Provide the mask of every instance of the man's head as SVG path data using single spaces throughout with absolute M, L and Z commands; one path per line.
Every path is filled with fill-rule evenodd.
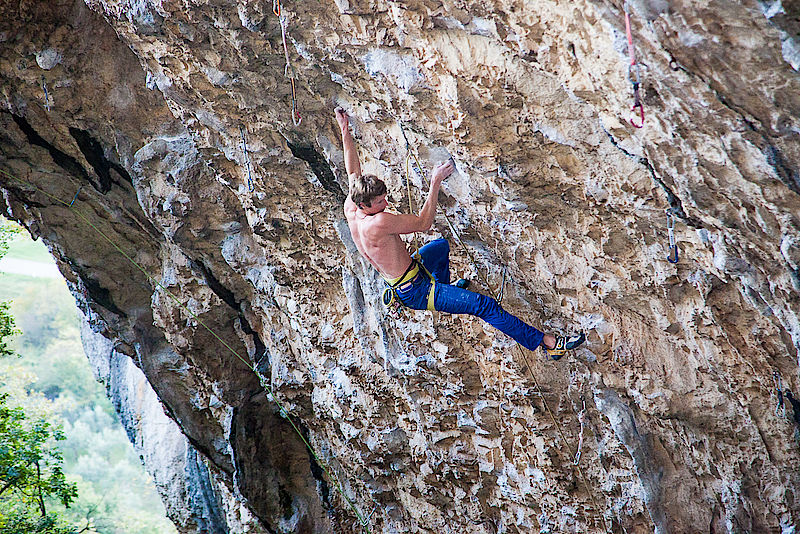
M 387 206 L 385 197 L 387 192 L 386 186 L 384 182 L 375 176 L 370 174 L 364 174 L 353 179 L 352 186 L 350 193 L 351 198 L 356 205 L 363 210 L 371 214 L 377 213 L 384 210 Z

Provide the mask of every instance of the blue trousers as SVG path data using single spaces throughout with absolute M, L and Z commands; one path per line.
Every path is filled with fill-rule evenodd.
M 435 279 L 434 308 L 439 311 L 455 314 L 469 314 L 479 317 L 530 350 L 534 350 L 541 344 L 544 334 L 502 309 L 495 299 L 464 289 L 450 285 L 449 253 L 450 247 L 447 239 L 437 239 L 422 247 L 418 252 L 422 263 Z M 396 290 L 397 296 L 405 306 L 415 309 L 426 310 L 431 281 L 427 274 L 421 271 L 409 284 L 404 284 Z

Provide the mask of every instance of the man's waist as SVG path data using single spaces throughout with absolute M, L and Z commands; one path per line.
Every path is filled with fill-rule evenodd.
M 383 277 L 386 283 L 391 287 L 396 288 L 399 286 L 411 281 L 419 274 L 420 270 L 420 266 L 417 261 L 412 259 L 411 263 L 404 273 L 404 274 L 399 277 L 391 279 L 384 276 Z

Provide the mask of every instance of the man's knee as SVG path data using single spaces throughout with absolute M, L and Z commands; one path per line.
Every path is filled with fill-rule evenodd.
M 432 246 L 437 249 L 438 252 L 442 253 L 446 252 L 449 253 L 450 247 L 448 240 L 444 238 L 440 238 L 431 242 Z

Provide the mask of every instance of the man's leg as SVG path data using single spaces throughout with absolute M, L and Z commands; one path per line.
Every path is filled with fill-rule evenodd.
M 419 249 L 422 262 L 425 267 L 439 284 L 450 284 L 450 279 L 449 258 L 450 246 L 446 239 L 441 238 L 432 241 Z
M 456 314 L 469 314 L 479 317 L 512 338 L 523 346 L 533 351 L 541 344 L 544 334 L 501 308 L 495 300 L 486 296 L 453 286 L 436 284 L 434 305 L 436 310 Z

